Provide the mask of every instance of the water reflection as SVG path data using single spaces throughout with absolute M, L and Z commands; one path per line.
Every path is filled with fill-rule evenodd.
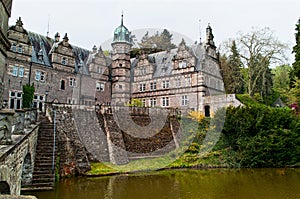
M 151 173 L 132 175 L 123 175 L 107 177 L 91 178 L 84 178 L 64 179 L 59 182 L 55 191 L 49 192 L 40 192 L 34 194 L 40 199 L 93 199 L 97 198 L 106 199 L 146 199 L 150 198 L 173 199 L 197 199 L 201 198 L 214 199 L 240 199 L 245 198 L 270 199 L 285 198 L 289 199 L 300 198 L 300 169 L 262 169 L 248 170 L 244 169 L 242 170 L 188 170 L 164 171 Z

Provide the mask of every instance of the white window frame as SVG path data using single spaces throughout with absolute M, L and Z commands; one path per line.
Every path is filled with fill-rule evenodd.
M 70 77 L 69 80 L 69 86 L 72 87 L 77 87 L 77 83 L 76 78 L 72 77 Z
M 156 90 L 156 82 L 151 82 L 150 85 L 150 91 Z
M 20 77 L 24 77 L 24 71 L 25 71 L 24 67 L 19 67 L 19 74 L 18 72 L 19 76 Z
M 191 77 L 187 77 L 186 76 L 185 81 L 186 86 L 191 86 Z
M 38 70 L 36 70 L 35 73 L 35 80 L 38 81 L 44 82 L 45 80 L 45 72 Z
M 162 97 L 162 107 L 169 107 L 169 97 Z
M 181 105 L 184 106 L 188 106 L 189 102 L 189 100 L 188 95 L 185 95 L 181 96 Z
M 33 102 L 33 107 L 38 109 L 39 110 L 45 111 L 44 110 L 44 106 L 45 100 L 46 98 L 44 94 L 40 95 L 42 94 L 35 93 L 34 95 Z
M 139 83 L 139 91 L 142 92 L 146 91 L 146 84 L 145 83 L 141 83 L 140 85 Z
M 10 91 L 9 92 L 9 108 L 12 109 L 22 109 L 22 93 L 23 95 L 22 91 L 18 91 L 12 90 Z M 12 105 L 12 101 L 13 103 L 13 108 Z M 14 93 L 14 95 L 11 94 Z M 18 105 L 19 103 L 19 107 Z
M 19 68 L 18 66 L 13 66 L 12 75 L 12 76 L 17 77 L 18 76 L 18 72 Z
M 99 65 L 97 68 L 97 73 L 102 74 L 102 69 Z
M 157 105 L 157 101 L 156 98 L 152 98 L 149 100 L 150 104 L 149 102 L 151 108 L 152 107 L 153 107 Z
M 181 87 L 181 78 L 179 77 L 177 78 L 175 78 L 175 86 L 177 87 Z
M 186 61 L 180 61 L 179 64 L 179 68 L 186 68 L 187 66 L 187 65 Z
M 162 83 L 162 88 L 164 89 L 168 89 L 170 86 L 169 80 L 163 80 Z
M 104 92 L 105 88 L 105 83 L 101 82 L 96 82 L 96 90 L 102 92 Z

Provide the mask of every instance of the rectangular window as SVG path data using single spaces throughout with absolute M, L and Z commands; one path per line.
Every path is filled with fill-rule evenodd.
M 146 84 L 144 83 L 142 84 L 140 84 L 139 87 L 140 92 L 142 92 L 146 90 Z
M 169 105 L 169 98 L 167 97 L 163 97 L 162 100 L 162 106 L 164 107 L 168 107 Z
M 102 68 L 98 66 L 97 69 L 97 73 L 103 74 L 102 73 Z
M 19 69 L 19 77 L 24 77 L 24 69 L 25 68 L 21 67 Z
M 151 82 L 150 85 L 150 89 L 151 91 L 156 90 L 156 82 Z
M 74 87 L 78 86 L 77 85 L 76 79 L 74 78 L 70 78 L 69 81 L 69 86 Z
M 96 84 L 96 90 L 99 91 L 104 91 L 105 85 L 104 83 L 98 82 Z
M 165 89 L 169 88 L 169 80 L 166 80 L 162 81 L 162 88 Z
M 22 109 L 22 91 L 10 91 L 9 98 L 9 108 L 12 109 Z
M 46 99 L 45 95 L 36 94 L 34 95 L 33 104 L 34 108 L 35 108 L 39 109 L 37 110 L 41 112 L 44 111 L 45 105 L 44 107 L 45 99 Z
M 45 81 L 45 73 L 41 71 L 36 71 L 35 76 L 35 80 L 38 81 L 43 81 L 41 82 Z
M 156 98 L 151 98 L 150 101 L 150 106 L 152 107 L 156 106 L 157 103 Z
M 191 86 L 191 77 L 186 77 L 185 80 L 186 86 Z
M 181 79 L 180 78 L 176 78 L 175 81 L 175 83 L 176 87 L 180 87 L 181 85 Z
M 182 95 L 181 102 L 182 107 L 183 106 L 187 106 L 188 104 L 188 97 L 189 96 L 185 95 L 183 97 Z
M 22 46 L 20 44 L 18 47 L 18 53 L 22 53 L 23 51 Z
M 40 81 L 45 81 L 45 74 L 46 73 L 42 72 L 40 74 Z
M 146 105 L 146 99 L 142 99 L 143 107 L 147 106 Z
M 14 76 L 18 76 L 18 67 L 17 66 L 13 66 L 12 76 L 13 75 Z
M 40 81 L 41 73 L 40 71 L 36 71 L 35 75 L 35 79 L 36 81 Z

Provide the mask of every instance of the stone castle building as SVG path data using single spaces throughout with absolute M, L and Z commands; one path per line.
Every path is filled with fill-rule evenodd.
M 214 42 L 214 38 L 210 24 L 206 29 L 206 42 L 187 46 L 184 40 L 174 49 L 151 54 L 142 54 L 134 58 L 130 58 L 130 51 L 133 44 L 131 33 L 124 25 L 122 15 L 121 25 L 115 29 L 113 37 L 112 50 L 109 56 L 105 55 L 101 48 L 93 47 L 91 51 L 70 44 L 66 33 L 61 40 L 60 34 L 56 33 L 54 38 L 40 35 L 25 29 L 20 17 L 15 24 L 7 29 L 1 27 L 1 30 L 7 31 L 8 39 L 1 40 L 1 48 L 11 46 L 7 54 L 6 70 L 3 81 L 5 86 L 3 96 L 6 107 L 10 109 L 22 109 L 22 88 L 24 84 L 34 84 L 35 92 L 33 106 L 44 112 L 44 102 L 51 102 L 86 105 L 103 104 L 110 104 L 123 105 L 132 98 L 139 98 L 146 107 L 179 107 L 183 109 L 204 111 L 206 115 L 210 115 L 210 111 L 215 110 L 212 103 L 234 103 L 232 96 L 219 97 L 224 93 L 224 87 L 220 71 L 218 54 Z M 212 99 L 215 94 L 218 98 Z
M 5 68 L 7 53 L 10 47 L 10 45 L 9 41 L 7 37 L 8 24 L 8 20 L 11 14 L 12 0 L 0 0 L 0 16 L 1 20 L 0 27 L 0 109 L 2 108 L 3 102 L 4 83 L 3 82 L 4 80 Z

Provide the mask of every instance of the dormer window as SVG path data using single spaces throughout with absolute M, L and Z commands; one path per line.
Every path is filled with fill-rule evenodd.
M 13 52 L 17 52 L 16 51 L 17 48 L 15 44 L 12 44 L 11 49 Z
M 20 44 L 18 47 L 18 53 L 22 53 L 23 51 L 22 46 Z
M 67 59 L 68 58 L 64 57 L 62 59 L 62 65 L 67 65 Z
M 97 68 L 97 73 L 101 74 L 102 73 L 102 69 L 99 65 Z
M 185 61 L 181 61 L 180 63 L 179 61 L 179 68 L 186 68 L 187 65 Z

